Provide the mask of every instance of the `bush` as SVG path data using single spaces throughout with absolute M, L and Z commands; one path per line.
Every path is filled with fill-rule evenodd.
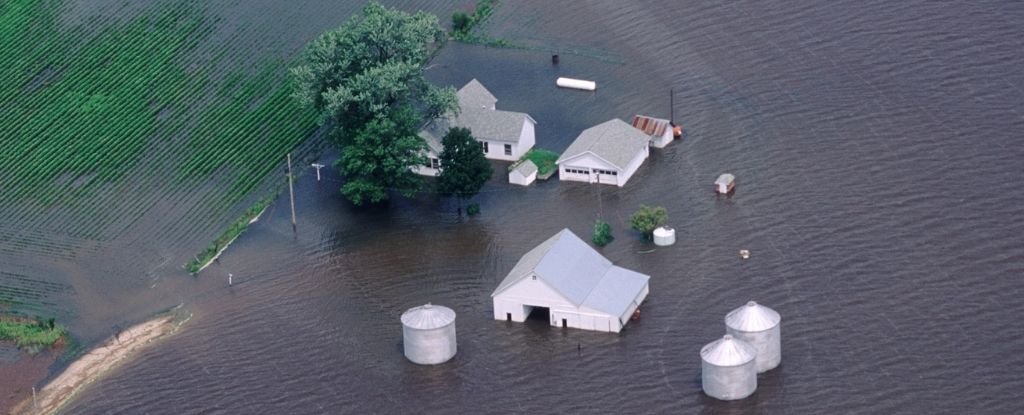
M 59 340 L 65 333 L 65 329 L 61 325 L 57 325 L 52 318 L 44 320 L 40 319 L 36 321 L 14 319 L 0 318 L 0 341 L 13 341 L 18 347 L 33 348 L 37 349 L 51 346 Z
M 480 213 L 480 205 L 477 203 L 472 203 L 467 206 L 467 214 L 471 216 L 475 215 Z
M 653 231 L 657 228 L 664 225 L 667 221 L 667 212 L 665 208 L 659 206 L 653 207 L 641 205 L 640 209 L 633 214 L 630 219 L 631 227 L 641 233 L 645 240 L 653 240 Z
M 601 248 L 611 242 L 615 238 L 612 234 L 612 230 L 609 224 L 600 220 L 596 220 L 594 227 L 594 233 L 592 237 L 592 242 Z
M 461 12 L 457 12 L 452 15 L 453 32 L 457 34 L 466 35 L 470 30 L 472 26 L 472 19 L 470 15 L 466 13 Z

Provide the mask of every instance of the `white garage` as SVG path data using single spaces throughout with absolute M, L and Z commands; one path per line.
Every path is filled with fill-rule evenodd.
M 649 156 L 650 136 L 619 119 L 612 119 L 583 131 L 563 153 L 556 162 L 559 169 L 559 179 L 563 181 L 574 181 L 615 185 L 622 187 Z
M 649 293 L 648 276 L 614 265 L 568 229 L 564 229 L 525 254 L 517 263 L 492 294 L 494 305 L 494 318 L 498 320 L 522 322 L 534 311 L 539 309 L 548 310 L 550 325 L 558 327 L 568 327 L 607 332 L 619 332 L 627 323 Z

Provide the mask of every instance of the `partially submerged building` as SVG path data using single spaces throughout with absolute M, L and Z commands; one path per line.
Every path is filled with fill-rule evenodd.
M 649 293 L 649 276 L 616 266 L 568 229 L 564 229 L 525 254 L 521 258 L 492 294 L 495 319 L 518 322 L 524 322 L 533 310 L 546 309 L 552 326 L 611 332 L 619 332 L 628 322 Z
M 535 145 L 535 121 L 529 114 L 510 111 L 496 110 L 497 99 L 477 80 L 473 79 L 456 93 L 460 109 L 457 117 L 451 114 L 429 121 L 418 134 L 428 143 L 427 162 L 422 166 L 418 166 L 414 171 L 424 175 L 437 175 L 440 171 L 439 156 L 443 150 L 442 139 L 451 127 L 468 128 L 476 140 L 480 142 L 486 158 L 513 161 L 519 159 Z
M 674 137 L 674 128 L 670 120 L 640 115 L 635 115 L 631 123 L 632 126 L 648 135 L 650 139 L 651 146 L 658 148 L 663 148 L 673 141 Z
M 622 187 L 649 156 L 650 136 L 619 119 L 612 119 L 583 131 L 576 139 L 562 154 L 556 162 L 559 169 L 559 179 L 565 181 L 574 181 L 615 185 Z

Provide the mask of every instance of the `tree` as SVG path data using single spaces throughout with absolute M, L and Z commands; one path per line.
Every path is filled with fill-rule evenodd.
M 493 173 L 493 168 L 490 163 L 485 157 L 480 143 L 474 139 L 469 129 L 458 127 L 454 127 L 449 130 L 442 139 L 443 150 L 440 156 L 441 170 L 438 180 L 438 189 L 441 194 L 457 196 L 461 200 L 467 199 L 478 193 L 481 188 L 490 178 Z
M 418 118 L 413 110 L 406 108 L 395 111 L 391 116 L 381 115 L 370 120 L 355 133 L 350 144 L 342 148 L 341 155 L 335 166 L 347 175 L 347 181 L 340 190 L 354 204 L 359 205 L 366 201 L 375 203 L 388 199 L 388 188 L 397 190 L 400 194 L 409 197 L 418 189 L 422 182 L 421 178 L 412 171 L 409 166 L 421 164 L 426 160 L 423 154 L 426 144 L 416 133 Z
M 600 220 L 596 220 L 594 228 L 594 233 L 592 237 L 592 242 L 601 248 L 611 242 L 614 238 L 611 227 L 608 223 Z
M 645 240 L 649 240 L 653 239 L 653 231 L 666 223 L 668 218 L 666 208 L 658 206 L 653 207 L 641 205 L 640 209 L 633 214 L 630 219 L 631 227 L 641 233 Z
M 423 67 L 444 35 L 435 16 L 422 12 L 412 15 L 371 2 L 363 10 L 362 15 L 354 16 L 339 28 L 323 34 L 307 46 L 300 65 L 291 70 L 295 90 L 293 96 L 303 104 L 311 107 L 319 113 L 321 123 L 329 128 L 329 140 L 345 154 L 372 154 L 372 158 L 360 162 L 352 159 L 337 164 L 349 181 L 343 191 L 355 204 L 364 200 L 379 201 L 387 198 L 387 188 L 396 183 L 411 187 L 399 189 L 404 192 L 415 190 L 420 182 L 408 182 L 405 172 L 421 160 L 409 156 L 409 149 L 416 146 L 409 141 L 424 142 L 413 130 L 411 136 L 406 129 L 410 112 L 416 126 L 420 120 L 435 118 L 446 113 L 458 111 L 454 88 L 435 88 L 424 78 Z M 400 164 L 373 165 L 384 161 Z M 393 131 L 383 130 L 390 127 L 401 128 Z M 370 131 L 379 135 L 379 141 Z

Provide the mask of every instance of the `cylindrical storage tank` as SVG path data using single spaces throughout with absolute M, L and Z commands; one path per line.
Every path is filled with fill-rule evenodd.
M 409 309 L 402 315 L 404 352 L 405 356 L 411 361 L 418 364 L 428 365 L 444 363 L 452 358 L 457 352 L 455 321 L 456 315 L 452 309 L 442 306 L 428 304 Z
M 667 246 L 672 245 L 676 242 L 675 234 L 675 230 L 670 227 L 665 226 L 657 228 L 653 231 L 653 240 L 656 246 Z
M 755 392 L 757 387 L 756 352 L 753 346 L 746 342 L 727 334 L 720 339 L 706 345 L 701 349 L 702 369 L 702 388 L 707 395 L 722 400 L 736 400 L 746 398 Z
M 726 332 L 753 345 L 757 352 L 757 370 L 759 374 L 777 367 L 781 361 L 781 317 L 779 313 L 754 301 L 749 301 L 747 304 L 729 312 L 725 318 Z
M 596 88 L 596 82 L 569 78 L 559 77 L 556 81 L 556 85 L 560 87 L 567 88 L 591 91 L 594 91 Z

